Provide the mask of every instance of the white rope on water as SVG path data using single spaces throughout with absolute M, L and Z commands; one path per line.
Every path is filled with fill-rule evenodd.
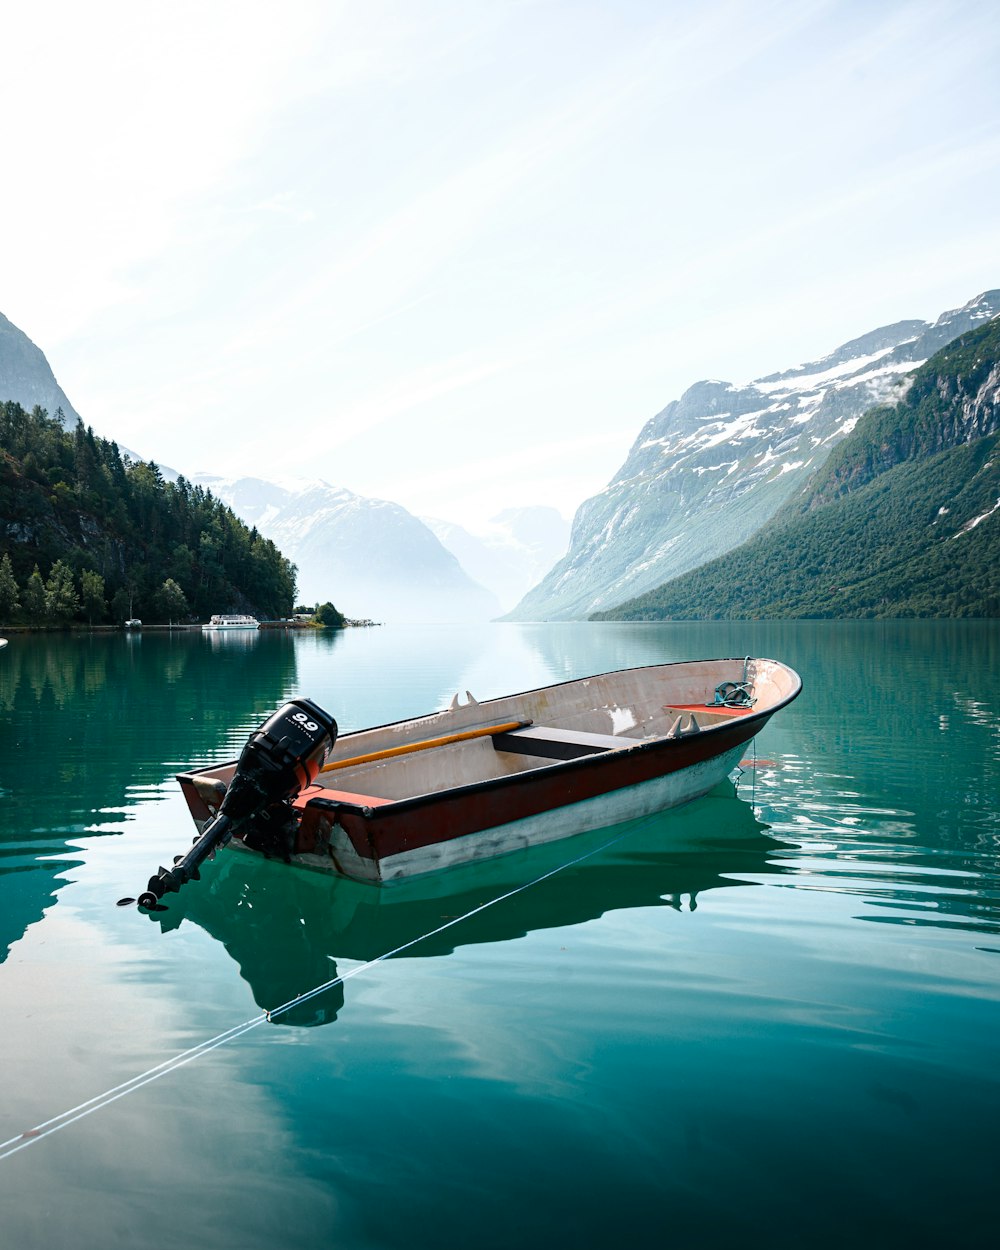
M 148 1085 L 222 1046 L 233 1042 L 260 1025 L 373 968 L 385 961 L 454 926 L 555 876 L 559 873 L 605 851 L 649 823 L 652 816 L 632 823 L 613 838 L 502 894 L 490 899 L 428 931 L 299 995 L 283 1004 L 249 1019 L 75 1106 L 0 1144 L 0 1162 Z
M 121 1098 L 170 1073 L 216 1048 L 235 1039 L 266 1021 L 267 1015 L 263 1013 L 195 1046 L 132 1078 L 0 1144 L 0 1161 L 105 1107 Z

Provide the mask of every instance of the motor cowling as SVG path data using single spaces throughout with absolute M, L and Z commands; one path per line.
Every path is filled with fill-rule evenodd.
M 276 712 L 258 729 L 251 734 L 237 764 L 236 770 L 218 811 L 236 824 L 252 814 L 273 804 L 292 798 L 313 782 L 336 744 L 337 722 L 313 701 L 304 698 L 292 700 Z
M 336 744 L 337 722 L 313 701 L 301 697 L 288 702 L 252 733 L 244 747 L 216 817 L 207 823 L 192 848 L 169 869 L 161 867 L 149 880 L 146 891 L 138 898 L 139 905 L 150 909 L 166 894 L 198 876 L 198 866 L 245 825 L 276 823 L 275 818 L 300 791 L 314 781 Z

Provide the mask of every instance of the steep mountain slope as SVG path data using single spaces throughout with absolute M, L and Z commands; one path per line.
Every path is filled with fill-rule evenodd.
M 192 479 L 228 504 L 239 517 L 270 539 L 298 566 L 298 598 L 305 603 L 332 601 L 348 616 L 370 618 L 385 622 L 434 622 L 490 619 L 500 611 L 498 599 L 470 578 L 425 524 L 395 503 L 360 496 L 320 480 L 275 482 L 254 478 L 229 479 L 197 474 Z
M 8 574 L 17 585 L 2 594 L 8 621 L 65 623 L 75 618 L 101 622 L 110 606 L 113 620 L 136 616 L 155 621 L 181 620 L 218 611 L 253 611 L 263 616 L 286 616 L 294 605 L 295 571 L 274 545 L 250 530 L 221 502 L 183 480 L 168 482 L 154 465 L 123 459 L 116 445 L 95 437 L 77 421 L 71 434 L 57 420 L 36 409 L 29 413 L 13 401 L 0 402 L 0 558 L 10 558 Z
M 904 321 L 874 331 L 848 343 L 822 359 L 739 386 L 717 381 L 698 382 L 645 425 L 621 470 L 603 492 L 582 504 L 574 520 L 569 552 L 510 614 L 511 619 L 571 619 L 612 607 L 734 548 L 760 529 L 790 499 L 797 494 L 871 405 L 898 397 L 909 373 L 955 337 L 1000 313 L 1000 290 L 986 292 L 934 322 Z
M 482 533 L 473 533 L 455 523 L 428 517 L 421 518 L 473 579 L 486 587 L 497 596 L 503 611 L 509 610 L 565 553 L 568 545 L 570 526 L 555 508 L 543 506 L 506 509 L 491 519 L 488 529 Z
M 13 401 L 30 413 L 36 406 L 44 409 L 49 416 L 54 418 L 61 410 L 63 427 L 71 433 L 83 420 L 56 380 L 45 355 L 24 333 L 0 313 L 0 402 Z M 141 454 L 117 442 L 119 451 L 137 464 L 145 459 Z M 176 481 L 180 475 L 171 467 L 159 463 L 157 467 L 165 480 Z
M 806 496 L 789 504 L 762 531 L 742 547 L 600 616 L 604 619 L 701 619 L 708 618 L 957 616 L 1000 617 L 1000 319 L 960 337 L 922 366 L 901 403 L 870 410 L 812 480 Z
M 81 419 L 55 378 L 44 354 L 22 331 L 11 323 L 4 315 L 0 313 L 0 401 L 11 400 L 19 403 L 28 413 L 36 406 L 43 408 L 53 417 L 60 408 L 64 415 L 63 425 L 70 430 Z

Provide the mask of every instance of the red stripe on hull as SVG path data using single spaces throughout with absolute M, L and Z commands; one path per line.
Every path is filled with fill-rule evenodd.
M 771 716 L 770 712 L 683 738 L 664 740 L 526 772 L 386 805 L 367 814 L 357 809 L 337 808 L 336 817 L 360 857 L 376 862 L 391 855 L 444 842 L 648 781 L 711 759 L 751 740 Z

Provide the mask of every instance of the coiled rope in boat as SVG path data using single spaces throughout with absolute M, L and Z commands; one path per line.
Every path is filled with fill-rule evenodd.
M 720 706 L 735 709 L 747 709 L 753 706 L 755 701 L 752 691 L 753 684 L 748 676 L 750 657 L 745 657 L 744 662 L 742 680 L 725 682 L 716 687 L 714 694 L 714 702 L 706 706 Z

